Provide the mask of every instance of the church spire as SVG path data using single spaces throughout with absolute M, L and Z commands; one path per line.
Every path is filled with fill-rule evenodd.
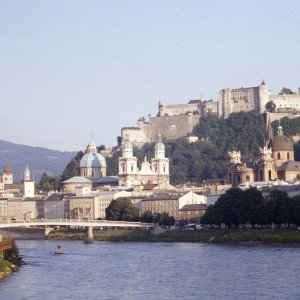
M 26 168 L 24 172 L 24 181 L 30 181 L 30 172 L 28 164 L 27 163 Z
M 277 134 L 279 135 L 283 135 L 283 128 L 280 123 L 280 119 L 279 121 L 279 125 L 277 129 Z

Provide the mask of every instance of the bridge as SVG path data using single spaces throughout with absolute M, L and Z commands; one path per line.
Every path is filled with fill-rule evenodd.
M 50 227 L 63 226 L 82 227 L 86 228 L 85 241 L 90 243 L 93 239 L 93 231 L 92 231 L 94 227 L 107 228 L 145 228 L 147 229 L 155 227 L 153 223 L 133 222 L 121 221 L 99 220 L 90 220 L 68 219 L 40 219 L 42 220 L 15 221 L 9 220 L 0 222 L 0 229 L 10 228 L 31 227 L 45 227 L 45 235 L 46 237 L 51 230 Z

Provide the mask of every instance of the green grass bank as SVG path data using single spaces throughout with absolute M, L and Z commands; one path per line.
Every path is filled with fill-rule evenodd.
M 170 231 L 157 235 L 152 235 L 150 231 L 142 230 L 110 230 L 94 231 L 94 241 L 114 241 L 118 242 L 122 241 L 133 242 L 198 242 L 221 243 L 245 243 L 254 244 L 258 243 L 271 244 L 295 244 L 300 245 L 300 231 L 294 230 L 266 230 L 262 229 L 260 230 L 252 229 L 248 230 L 209 230 L 187 231 Z M 83 240 L 84 237 L 84 233 L 79 231 L 53 231 L 48 235 L 47 239 L 56 240 Z

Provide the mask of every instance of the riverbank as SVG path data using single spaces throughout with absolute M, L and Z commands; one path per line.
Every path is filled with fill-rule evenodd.
M 295 244 L 300 245 L 300 231 L 294 230 L 285 230 L 246 229 L 242 230 L 208 230 L 186 231 L 170 231 L 157 235 L 152 235 L 148 230 L 108 230 L 94 231 L 94 241 L 138 242 L 197 242 L 220 243 L 258 244 L 260 243 L 269 244 Z M 84 233 L 79 231 L 53 231 L 48 235 L 47 239 L 56 240 L 84 240 Z
M 0 260 L 0 280 L 8 276 L 13 272 L 18 270 L 18 267 L 12 263 L 6 260 Z

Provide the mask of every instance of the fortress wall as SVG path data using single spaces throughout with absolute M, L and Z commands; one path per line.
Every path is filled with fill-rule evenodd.
M 300 109 L 300 95 L 298 94 L 293 94 L 289 95 L 283 94 L 285 95 L 270 95 L 269 100 L 274 102 L 276 105 L 276 107 L 277 109 L 284 108 L 294 109 L 299 111 Z
M 289 117 L 287 118 L 292 119 L 300 117 L 300 116 L 299 112 L 298 114 L 286 113 L 271 113 L 269 114 L 270 118 L 270 122 L 272 122 L 276 120 L 279 120 L 285 117 Z
M 146 134 L 148 138 L 148 140 L 152 142 L 156 141 L 159 130 L 164 138 L 171 139 L 175 139 L 183 137 L 188 133 L 192 132 L 194 126 L 199 122 L 200 116 L 198 115 L 180 115 L 176 116 L 152 117 L 149 121 L 148 129 Z
M 143 129 L 138 127 L 126 127 L 121 129 L 121 135 L 122 141 L 124 141 L 127 134 L 129 138 L 129 139 L 135 146 L 140 147 L 145 143 L 149 141 L 148 140 Z
M 162 107 L 160 109 L 160 116 L 166 116 L 164 115 L 173 116 L 184 114 L 188 112 L 199 111 L 199 103 L 195 103 L 197 104 L 186 104 L 168 105 L 162 105 Z

